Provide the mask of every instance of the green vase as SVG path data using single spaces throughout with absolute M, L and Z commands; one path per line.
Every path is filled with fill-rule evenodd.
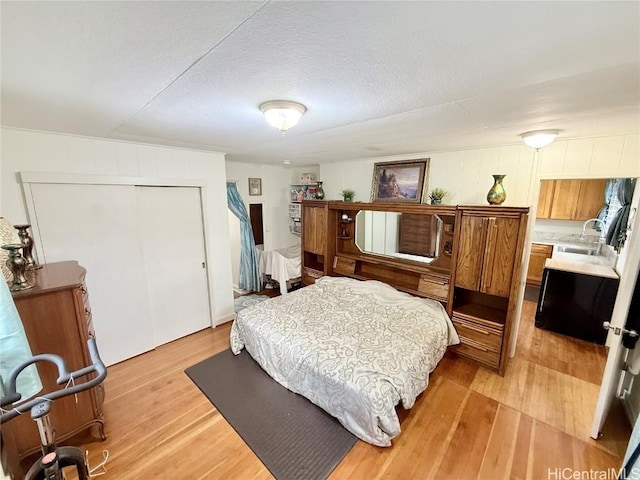
M 494 205 L 501 205 L 506 199 L 506 192 L 502 184 L 503 179 L 507 175 L 493 175 L 494 183 L 487 195 L 487 200 L 489 204 Z

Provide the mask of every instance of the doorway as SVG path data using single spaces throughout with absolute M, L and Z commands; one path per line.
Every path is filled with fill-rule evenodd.
M 527 287 L 522 305 L 520 324 L 520 333 L 515 355 L 520 358 L 536 358 L 545 360 L 543 364 L 553 372 L 561 372 L 558 381 L 563 380 L 555 387 L 561 392 L 580 384 L 586 387 L 582 404 L 582 415 L 591 423 L 595 411 L 598 392 L 603 382 L 603 376 L 608 351 L 605 347 L 551 332 L 547 332 L 536 329 L 533 325 L 538 297 L 533 289 Z M 625 445 L 631 430 L 621 402 L 612 411 L 609 419 L 602 429 L 603 437 L 597 442 L 608 449 L 610 445 Z M 549 218 L 542 222 L 542 229 L 558 240 L 565 239 L 567 235 L 573 235 L 575 239 L 580 237 L 584 225 L 583 221 L 563 220 L 554 225 Z M 624 275 L 624 266 L 628 250 L 623 248 L 617 259 L 618 272 Z M 640 202 L 640 188 L 637 181 L 631 207 L 637 208 Z M 534 243 L 540 238 L 534 236 L 538 225 L 533 217 L 531 225 L 531 239 Z M 536 202 L 531 202 L 535 206 L 545 202 L 544 189 L 540 188 L 541 194 Z M 592 239 L 597 242 L 600 233 L 588 229 L 588 232 L 596 237 Z M 588 436 L 588 431 L 579 433 Z M 562 416 L 562 411 L 555 414 Z

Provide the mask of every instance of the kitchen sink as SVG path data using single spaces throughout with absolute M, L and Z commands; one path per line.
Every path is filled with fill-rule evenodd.
M 597 247 L 586 246 L 564 245 L 558 245 L 555 247 L 557 252 L 570 253 L 580 254 L 585 255 L 598 255 L 599 253 Z

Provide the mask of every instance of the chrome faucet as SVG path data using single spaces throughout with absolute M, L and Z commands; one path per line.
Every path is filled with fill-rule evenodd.
M 599 222 L 601 225 L 601 229 L 596 252 L 599 256 L 602 248 L 606 241 L 605 234 L 606 236 L 605 228 L 605 224 L 603 220 L 596 218 L 592 218 L 587 220 L 583 223 L 583 227 L 580 236 L 580 240 L 584 240 L 586 228 L 591 221 L 595 223 Z

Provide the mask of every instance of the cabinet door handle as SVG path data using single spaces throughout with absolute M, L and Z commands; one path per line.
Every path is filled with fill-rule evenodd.
M 494 264 L 496 255 L 497 227 L 494 216 L 487 220 L 487 235 L 484 247 L 483 258 L 483 268 L 480 291 L 485 293 L 490 289 L 492 281 Z
M 541 315 L 545 300 L 546 294 L 547 284 L 549 280 L 549 276 L 550 274 L 548 269 L 544 268 L 543 267 L 542 284 L 542 293 L 539 298 L 535 318 L 538 319 Z
M 91 314 L 91 310 L 87 308 L 85 308 L 85 311 L 84 309 L 86 316 L 90 316 Z

